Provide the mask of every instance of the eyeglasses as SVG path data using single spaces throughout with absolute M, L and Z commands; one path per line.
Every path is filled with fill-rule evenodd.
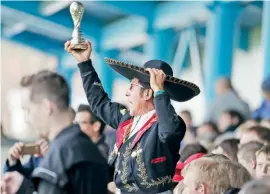
M 132 90 L 133 86 L 137 86 L 141 88 L 146 88 L 141 85 L 133 83 L 131 83 L 129 87 L 129 90 Z

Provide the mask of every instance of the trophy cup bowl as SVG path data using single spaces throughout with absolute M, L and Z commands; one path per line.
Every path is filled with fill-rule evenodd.
M 83 50 L 87 49 L 87 44 L 86 46 L 85 41 L 82 35 L 80 28 L 82 17 L 84 12 L 84 8 L 82 4 L 83 3 L 77 2 L 73 2 L 70 6 L 70 14 L 71 14 L 74 25 L 74 29 L 72 35 L 71 44 L 71 48 L 75 50 Z

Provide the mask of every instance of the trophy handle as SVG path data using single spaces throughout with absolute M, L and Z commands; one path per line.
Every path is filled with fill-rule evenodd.
M 73 30 L 71 44 L 71 48 L 75 50 L 83 50 L 87 49 L 87 46 L 84 39 L 83 40 L 82 34 L 80 30 L 80 28 L 76 28 Z

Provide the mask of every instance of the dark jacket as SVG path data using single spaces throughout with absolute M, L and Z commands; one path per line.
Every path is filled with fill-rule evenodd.
M 97 74 L 92 65 L 91 60 L 78 64 L 83 82 L 83 86 L 87 96 L 88 101 L 92 111 L 107 124 L 116 129 L 119 128 L 117 132 L 117 141 L 114 149 L 110 151 L 109 160 L 109 164 L 114 165 L 116 169 L 115 174 L 115 180 L 121 180 L 116 182 L 117 187 L 121 190 L 121 193 L 158 193 L 172 189 L 172 178 L 176 164 L 179 158 L 179 153 L 180 143 L 184 136 L 186 128 L 184 122 L 176 113 L 173 107 L 170 103 L 170 98 L 167 93 L 160 94 L 154 98 L 154 102 L 157 120 L 155 120 L 144 130 L 140 130 L 135 136 L 134 140 L 127 141 L 123 144 L 123 129 L 121 126 L 127 123 L 132 119 L 125 107 L 120 104 L 111 102 L 111 101 L 103 89 Z
M 82 133 L 78 125 L 73 125 L 61 131 L 58 135 L 51 143 L 48 152 L 39 166 L 39 167 L 34 170 L 32 174 L 32 181 L 30 181 L 25 178 L 18 193 L 21 194 L 31 194 L 36 190 L 40 194 L 87 194 L 96 194 L 98 193 L 103 194 L 107 193 L 108 173 L 108 167 L 106 161 L 100 153 L 95 145 L 89 139 L 89 137 Z
M 96 145 L 98 148 L 103 157 L 107 160 L 108 158 L 109 151 L 109 147 L 105 141 L 105 137 L 103 134 L 100 139 L 97 141 Z
M 32 155 L 29 160 L 28 162 L 23 165 L 21 164 L 20 160 L 17 160 L 17 163 L 15 165 L 11 166 L 10 167 L 9 162 L 10 161 L 6 160 L 6 163 L 4 167 L 4 173 L 14 171 L 16 171 L 23 175 L 27 178 L 31 178 L 30 177 L 34 169 L 38 167 L 43 158 L 44 157 L 35 157 Z

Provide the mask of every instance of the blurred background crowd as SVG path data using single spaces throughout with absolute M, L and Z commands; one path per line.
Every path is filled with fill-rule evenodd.
M 157 1 L 117 1 L 89 1 L 83 2 L 85 10 L 82 20 L 81 27 L 84 38 L 90 40 L 93 45 L 93 62 L 102 82 L 104 89 L 112 99 L 125 105 L 124 91 L 128 86 L 129 82 L 118 75 L 109 68 L 104 61 L 104 57 L 110 57 L 140 66 L 149 59 L 161 59 L 172 65 L 176 77 L 196 83 L 201 88 L 201 94 L 188 102 L 182 103 L 172 102 L 177 112 L 185 121 L 187 129 L 184 139 L 181 143 L 180 160 L 176 168 L 175 182 L 184 182 L 180 172 L 187 163 L 207 154 L 224 155 L 226 160 L 233 161 L 237 169 L 244 167 L 243 178 L 239 177 L 231 187 L 240 188 L 248 181 L 270 175 L 270 54 L 270 2 L 264 1 Z M 56 71 L 65 77 L 71 89 L 71 103 L 75 121 L 81 124 L 81 129 L 96 143 L 104 156 L 108 158 L 108 150 L 115 140 L 115 131 L 93 115 L 89 109 L 76 64 L 74 60 L 64 52 L 64 42 L 72 37 L 73 23 L 69 11 L 70 1 L 1 1 L 1 8 L 1 156 L 1 167 L 4 167 L 10 147 L 18 141 L 32 142 L 37 140 L 37 136 L 31 128 L 25 124 L 21 103 L 20 79 L 25 75 L 45 69 Z M 249 183 L 246 188 L 253 188 L 252 184 L 267 185 L 270 193 L 269 179 L 267 184 L 262 181 Z M 180 183 L 174 193 L 182 193 Z M 96 129 L 95 122 L 101 122 L 101 127 Z M 242 189 L 242 193 L 247 194 L 249 189 Z M 204 165 L 198 160 L 198 165 Z M 186 177 L 189 171 L 185 171 Z

